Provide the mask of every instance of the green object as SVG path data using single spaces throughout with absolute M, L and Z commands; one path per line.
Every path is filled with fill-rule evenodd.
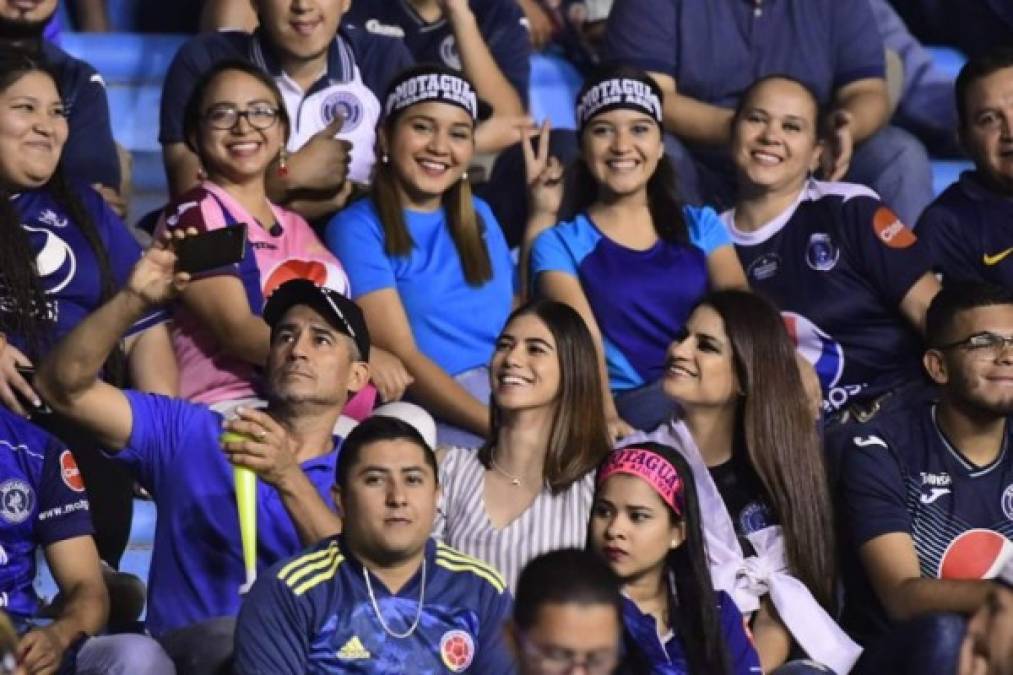
M 257 544 L 257 478 L 256 473 L 246 467 L 234 466 L 234 481 L 238 516 L 240 525 L 241 540 L 246 580 L 245 584 L 241 587 L 240 592 L 245 593 L 252 585 L 256 578 Z M 220 438 L 221 443 L 236 442 L 249 439 L 248 435 L 228 431 L 224 431 Z

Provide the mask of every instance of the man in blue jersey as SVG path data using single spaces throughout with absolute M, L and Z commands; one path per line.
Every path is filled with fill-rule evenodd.
M 944 283 L 952 280 L 981 281 L 1013 288 L 1013 177 L 1013 47 L 1002 47 L 971 60 L 962 68 L 956 83 L 960 137 L 962 144 L 974 162 L 976 169 L 964 173 L 930 205 L 918 222 L 917 232 L 929 245 L 935 266 L 943 275 Z
M 338 26 L 351 0 L 254 0 L 260 27 L 254 34 L 230 31 L 198 35 L 184 44 L 172 62 L 163 87 L 159 137 L 172 196 L 179 196 L 198 183 L 199 163 L 195 154 L 187 148 L 183 133 L 184 110 L 197 79 L 215 63 L 234 58 L 248 59 L 273 77 L 281 90 L 291 123 L 286 164 L 268 172 L 268 186 L 272 201 L 286 205 L 310 219 L 329 215 L 345 204 L 352 183 L 367 184 L 374 161 L 375 132 L 381 108 L 378 98 L 395 75 L 413 62 L 401 40 L 355 28 Z
M 104 627 L 108 616 L 109 602 L 94 541 L 88 500 L 83 480 L 72 453 L 53 437 L 0 406 L 0 605 L 11 617 L 20 636 L 17 657 L 28 673 L 74 672 L 85 673 L 174 673 L 171 662 L 156 642 L 139 634 L 93 638 Z M 63 597 L 51 622 L 35 622 L 40 603 L 32 584 L 36 575 L 36 552 L 41 547 Z M 7 345 L 0 335 L 0 352 Z
M 919 618 L 922 630 L 935 636 L 924 641 L 923 653 L 934 652 L 936 659 L 953 659 L 963 634 L 963 615 L 974 614 L 993 590 L 992 580 L 1013 553 L 1013 450 L 1009 447 L 1013 428 L 1013 294 L 1002 288 L 978 284 L 956 284 L 939 292 L 928 309 L 924 366 L 939 388 L 939 400 L 883 412 L 863 425 L 852 426 L 843 444 L 842 500 L 853 565 L 845 567 L 847 587 L 844 623 L 868 647 L 863 659 L 871 672 L 902 672 L 886 659 L 896 655 L 902 640 L 884 635 L 892 628 L 902 633 L 912 628 L 891 624 Z M 925 618 L 937 612 L 954 613 L 947 617 Z
M 157 246 L 149 250 L 134 269 L 124 288 L 82 322 L 54 348 L 38 372 L 39 393 L 57 410 L 92 433 L 108 451 L 121 461 L 153 496 L 159 513 L 152 560 L 147 625 L 184 672 L 215 672 L 230 656 L 232 630 L 245 578 L 232 465 L 244 466 L 258 473 L 258 564 L 267 566 L 336 531 L 340 526 L 330 506 L 329 490 L 335 459 L 333 430 L 349 392 L 358 390 L 368 379 L 369 336 L 361 312 L 344 296 L 305 280 L 292 280 L 279 287 L 269 298 L 262 316 L 271 327 L 271 345 L 265 374 L 269 405 L 266 410 L 239 409 L 237 418 L 227 421 L 205 406 L 165 397 L 121 390 L 97 379 L 97 373 L 124 331 L 143 313 L 175 296 L 189 277 L 174 272 L 175 254 Z M 221 438 L 225 430 L 243 436 L 243 440 Z
M 124 203 L 119 194 L 121 177 L 119 158 L 112 134 L 107 96 L 104 81 L 91 65 L 73 57 L 45 39 L 43 33 L 57 11 L 58 0 L 38 0 L 28 3 L 11 0 L 0 0 L 0 49 L 15 48 L 35 53 L 53 69 L 65 104 L 69 133 L 61 158 L 62 169 L 68 177 L 95 186 L 119 214 L 123 215 Z
M 502 576 L 487 565 L 430 539 L 439 493 L 435 456 L 413 427 L 394 418 L 373 417 L 360 424 L 347 437 L 338 461 L 334 497 L 344 520 L 343 534 L 324 540 L 302 555 L 275 565 L 256 582 L 240 613 L 236 638 L 236 671 L 242 675 L 274 675 L 314 673 L 428 674 L 467 672 L 486 675 L 515 672 L 513 660 L 505 644 L 505 627 L 513 603 Z

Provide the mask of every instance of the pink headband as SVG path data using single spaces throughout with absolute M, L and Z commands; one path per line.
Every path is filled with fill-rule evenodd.
M 610 454 L 599 471 L 598 480 L 599 485 L 612 475 L 619 473 L 634 475 L 646 481 L 673 510 L 678 517 L 683 515 L 682 496 L 683 481 L 673 465 L 662 456 L 651 450 L 633 447 L 627 447 L 615 451 Z

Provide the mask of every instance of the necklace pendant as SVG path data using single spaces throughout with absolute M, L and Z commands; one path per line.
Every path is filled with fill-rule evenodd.
M 512 477 L 511 482 L 513 486 L 520 486 L 522 481 L 518 478 L 513 478 Z

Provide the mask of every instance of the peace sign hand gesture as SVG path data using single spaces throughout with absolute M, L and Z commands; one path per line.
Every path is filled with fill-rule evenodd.
M 531 131 L 521 143 L 525 162 L 525 170 L 528 189 L 529 211 L 529 219 L 538 216 L 545 216 L 554 222 L 561 204 L 563 192 L 563 177 L 564 169 L 562 163 L 554 156 L 549 156 L 550 121 L 546 118 L 537 134 L 537 148 L 532 148 L 532 140 L 536 134 Z

